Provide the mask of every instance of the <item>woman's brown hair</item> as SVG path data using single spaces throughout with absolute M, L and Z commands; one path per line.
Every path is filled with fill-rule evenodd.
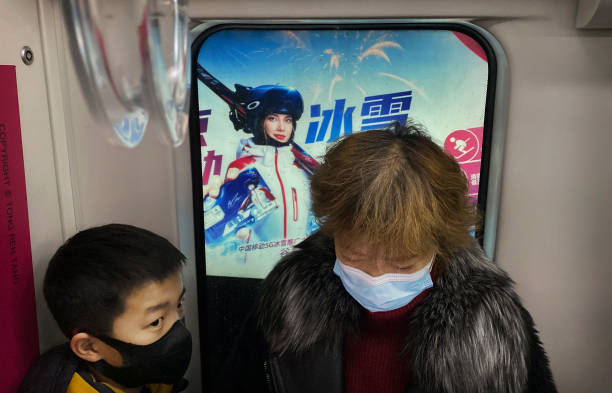
M 387 129 L 356 133 L 340 140 L 326 152 L 322 163 L 311 179 L 313 213 L 318 220 L 322 231 L 330 237 L 349 235 L 356 239 L 365 239 L 387 254 L 402 255 L 421 255 L 433 251 L 444 255 L 473 242 L 472 233 L 478 217 L 475 207 L 469 200 L 467 179 L 457 162 L 447 154 L 416 124 L 409 123 L 404 126 L 397 124 Z

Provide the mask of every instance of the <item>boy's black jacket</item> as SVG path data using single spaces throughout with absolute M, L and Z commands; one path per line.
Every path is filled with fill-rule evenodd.
M 85 362 L 76 356 L 72 351 L 68 343 L 64 343 L 55 347 L 45 353 L 31 366 L 20 387 L 17 393 L 65 393 L 75 372 L 80 371 L 85 380 L 100 393 L 114 393 L 114 391 L 104 384 L 99 382 L 94 382 L 89 374 L 86 370 Z M 187 386 L 188 382 L 183 378 L 181 381 L 173 386 L 172 392 L 182 392 Z
M 18 392 L 23 393 L 45 392 L 46 393 L 65 393 L 71 379 L 74 373 L 78 368 L 81 363 L 80 359 L 74 355 L 68 344 L 66 343 L 53 348 L 41 356 L 28 371 Z

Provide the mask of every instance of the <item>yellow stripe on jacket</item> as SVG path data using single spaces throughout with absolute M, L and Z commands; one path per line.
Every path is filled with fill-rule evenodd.
M 99 393 L 99 391 L 82 378 L 82 376 L 75 372 L 72 377 L 67 389 L 66 393 Z M 171 393 L 173 386 L 165 384 L 153 384 L 149 386 L 151 393 Z M 125 393 L 124 391 L 114 387 L 107 386 L 116 393 Z

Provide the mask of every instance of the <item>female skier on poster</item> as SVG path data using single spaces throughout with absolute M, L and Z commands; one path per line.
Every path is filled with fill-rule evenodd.
M 257 241 L 265 241 L 304 238 L 315 228 L 310 209 L 309 177 L 319 163 L 293 142 L 297 122 L 303 113 L 303 101 L 299 91 L 284 86 L 274 85 L 265 85 L 254 88 L 247 89 L 245 104 L 246 114 L 243 126 L 244 132 L 253 134 L 253 137 L 241 140 L 237 150 L 236 159 L 229 164 L 224 181 L 220 177 L 212 178 L 206 191 L 210 197 L 216 198 L 222 185 L 238 178 L 241 173 L 256 170 L 258 182 L 254 188 L 269 190 L 268 199 L 276 201 L 276 208 L 266 210 L 264 215 L 259 215 L 235 232 L 236 237 L 250 243 Z

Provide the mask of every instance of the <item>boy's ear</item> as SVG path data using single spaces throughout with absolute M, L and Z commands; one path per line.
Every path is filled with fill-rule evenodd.
M 87 333 L 83 332 L 79 332 L 72 337 L 70 341 L 70 347 L 74 354 L 80 358 L 89 362 L 95 362 L 102 359 L 102 355 L 100 351 L 100 340 L 93 336 Z

